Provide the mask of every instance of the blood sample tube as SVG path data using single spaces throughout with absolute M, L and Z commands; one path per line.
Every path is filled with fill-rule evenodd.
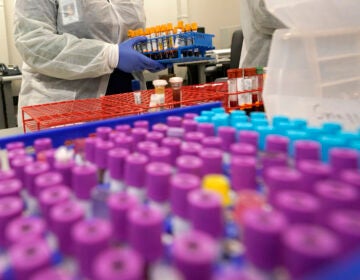
M 48 150 L 52 148 L 52 139 L 50 138 L 39 138 L 34 141 L 34 145 L 35 153 L 38 154 L 43 151 L 44 151 Z
M 114 139 L 115 147 L 120 148 L 126 149 L 130 152 L 133 152 L 135 149 L 135 144 L 133 136 L 120 136 L 122 137 L 117 137 Z
M 84 210 L 80 204 L 75 201 L 68 201 L 54 206 L 50 211 L 49 220 L 50 220 L 49 224 L 52 231 L 57 238 L 60 251 L 64 254 L 71 257 L 74 253 L 74 244 L 71 233 L 73 226 L 84 219 L 85 214 Z
M 39 175 L 35 178 L 34 183 L 34 194 L 37 196 L 44 190 L 51 187 L 64 184 L 63 183 L 63 176 L 59 172 L 51 171 Z
M 101 126 L 96 128 L 96 137 L 104 141 L 108 141 L 109 139 L 110 133 L 112 132 L 112 128 L 111 127 Z
M 239 142 L 241 143 L 245 143 L 253 145 L 256 148 L 258 148 L 259 142 L 259 133 L 255 131 L 243 130 L 241 131 L 239 131 Z
M 176 138 L 173 138 L 167 137 L 162 140 L 162 146 L 169 148 L 171 151 L 172 164 L 174 165 L 177 157 L 178 157 L 180 153 L 180 149 L 182 145 L 182 141 L 180 139 Z
M 183 121 L 182 117 L 178 116 L 168 116 L 166 122 L 167 126 L 170 127 L 181 127 L 182 125 L 182 121 Z
M 134 208 L 138 205 L 138 201 L 136 197 L 130 194 L 123 192 L 117 193 L 112 194 L 108 197 L 107 204 L 109 208 L 109 214 L 113 229 L 113 238 L 116 242 L 120 243 L 124 243 L 128 241 L 128 230 L 129 224 L 127 216 L 130 210 Z
M 290 142 L 288 138 L 284 136 L 278 135 L 269 135 L 266 137 L 265 150 L 267 152 L 283 153 L 287 154 L 289 149 L 289 142 Z
M 284 266 L 288 271 L 292 279 L 298 279 L 313 272 L 318 270 L 326 265 L 329 265 L 339 257 L 341 246 L 338 238 L 332 232 L 325 228 L 314 225 L 298 225 L 300 224 L 291 226 L 285 231 L 283 236 L 284 248 Z
M 9 180 L 0 181 L 0 198 L 8 197 L 12 196 L 21 198 L 21 193 L 23 186 L 22 182 L 18 179 L 7 179 Z
M 145 167 L 149 161 L 148 157 L 146 155 L 134 153 L 126 157 L 125 161 L 124 180 L 127 187 L 127 191 L 132 194 L 136 196 L 139 201 L 143 201 L 145 198 L 145 176 L 138 176 L 145 173 Z
M 181 156 L 189 155 L 194 156 L 198 156 L 203 147 L 202 146 L 202 145 L 196 142 L 183 142 L 181 146 L 180 152 Z
M 124 190 L 125 188 L 124 178 L 125 164 L 126 157 L 130 154 L 128 150 L 127 149 L 119 148 L 115 148 L 108 151 L 108 167 L 110 178 L 110 188 L 112 192 L 116 192 Z
M 334 148 L 329 151 L 330 160 L 330 165 L 332 169 L 332 177 L 334 178 L 338 178 L 340 174 L 343 170 L 350 169 L 355 169 L 359 168 L 360 157 L 360 153 L 356 150 L 355 149 L 343 148 Z
M 183 173 L 187 173 L 192 174 L 200 177 L 203 169 L 203 161 L 198 157 L 190 155 L 181 155 L 183 156 L 179 156 L 176 160 L 176 165 L 178 172 Z
M 350 170 L 345 170 L 341 172 L 340 176 L 340 180 L 353 186 L 357 188 L 357 190 L 360 190 L 360 171 L 356 169 L 348 169 Z
M 139 205 L 131 210 L 128 215 L 129 227 L 129 243 L 134 250 L 144 259 L 147 265 L 153 264 L 156 260 L 160 259 L 163 254 L 163 247 L 161 239 L 164 218 L 161 212 L 155 208 L 151 206 L 145 205 Z
M 184 140 L 188 142 L 192 142 L 199 143 L 200 144 L 202 140 L 205 136 L 205 134 L 201 132 L 197 132 L 199 131 L 195 132 L 189 132 L 185 134 L 184 139 Z
M 57 280 L 72 280 L 74 276 L 70 274 L 64 270 L 56 267 L 57 268 L 48 268 L 41 270 L 34 275 L 30 280 L 42 280 L 46 279 Z
M 317 182 L 329 179 L 331 173 L 331 169 L 330 166 L 320 161 L 314 160 L 302 160 L 298 162 L 297 167 L 298 165 L 298 170 L 302 173 L 304 182 L 303 185 L 303 190 L 310 193 L 314 193 L 314 187 Z
M 150 204 L 159 209 L 164 215 L 164 216 L 168 214 L 169 210 L 169 204 L 168 204 L 170 196 L 170 178 L 172 174 L 172 166 L 165 163 L 154 162 L 148 164 L 145 169 L 145 177 L 146 175 L 145 183 L 147 194 L 148 199 L 150 200 Z
M 21 216 L 24 208 L 24 204 L 21 198 L 17 197 L 6 197 L 0 199 L 0 246 L 3 247 L 6 245 L 6 240 L 5 235 L 6 229 L 9 223 L 16 218 Z
M 133 125 L 134 125 L 134 128 L 140 128 L 144 129 L 149 130 L 149 121 L 145 120 L 137 120 L 139 121 L 135 121 Z
M 49 171 L 50 167 L 48 163 L 44 162 L 37 161 L 37 162 L 32 163 L 24 168 L 25 183 L 24 185 L 32 196 L 35 196 L 36 194 L 35 182 L 35 178 L 39 175 L 43 174 Z
M 47 268 L 51 266 L 51 250 L 48 244 L 44 240 L 36 239 L 31 242 L 25 242 L 19 243 L 11 247 L 9 251 L 9 256 L 15 279 L 20 280 L 27 280 L 31 278 L 36 273 L 43 269 Z
M 110 248 L 99 254 L 95 260 L 93 269 L 94 271 L 94 280 L 111 280 L 115 279 L 120 280 L 139 280 L 143 279 L 144 265 L 140 255 L 130 248 Z
M 131 126 L 127 124 L 122 124 L 124 125 L 119 125 L 115 126 L 115 130 L 119 132 L 122 132 L 128 135 L 131 133 Z
M 92 219 L 90 220 L 84 220 L 79 222 L 73 226 L 71 233 L 75 251 L 75 255 L 78 261 L 79 270 L 83 276 L 93 279 L 94 275 L 92 270 L 88 268 L 94 267 L 95 260 L 98 255 L 104 250 L 108 248 L 109 243 L 112 236 L 112 228 L 111 224 L 107 221 L 102 219 Z
M 273 206 L 278 210 L 282 212 L 286 217 L 289 223 L 303 223 L 314 224 L 317 222 L 320 215 L 321 203 L 316 197 L 311 194 L 295 190 L 288 190 L 286 191 L 281 191 L 276 194 L 274 198 Z
M 189 229 L 189 225 L 188 221 L 189 217 L 188 208 L 189 208 L 188 195 L 192 190 L 199 189 L 201 183 L 199 177 L 191 174 L 181 173 L 177 173 L 171 177 L 170 182 L 170 197 L 171 209 L 173 214 L 172 221 L 172 226 L 174 235 L 177 235 L 186 231 Z
M 16 172 L 14 170 L 10 169 L 6 170 L 0 170 L 0 182 L 5 180 L 14 179 L 16 178 Z
M 198 132 L 203 133 L 202 137 L 206 137 L 215 136 L 215 127 L 213 123 L 198 123 L 197 130 Z M 195 136 L 197 138 L 195 139 L 200 139 L 200 137 L 198 135 L 197 137 Z M 199 141 L 194 141 L 190 139 L 192 142 L 197 142 Z M 193 134 L 189 134 L 191 135 L 194 135 Z
M 200 232 L 192 231 L 176 237 L 174 241 L 173 249 L 174 265 L 179 270 L 183 277 L 183 279 L 190 280 L 196 280 L 200 279 L 205 280 L 209 280 L 213 279 L 214 269 L 218 254 L 216 241 L 207 235 Z
M 210 235 L 215 239 L 221 239 L 224 234 L 224 218 L 222 209 L 221 200 L 220 196 L 212 191 L 200 189 L 198 190 L 194 190 L 188 194 L 189 211 L 189 220 L 191 224 L 194 229 L 205 233 Z
M 158 147 L 157 143 L 155 142 L 146 141 L 142 141 L 138 143 L 136 147 L 136 152 L 139 153 L 146 155 L 148 158 L 149 156 L 149 152 L 154 149 Z
M 166 147 L 159 147 L 149 151 L 150 162 L 159 162 L 169 164 L 171 165 L 173 162 L 171 151 L 171 149 Z
M 257 269 L 269 273 L 273 272 L 276 268 L 280 266 L 282 262 L 282 256 L 281 252 L 282 248 L 282 233 L 287 227 L 287 222 L 285 216 L 280 212 L 274 210 L 272 211 L 266 211 L 263 209 L 250 209 L 244 213 L 243 241 L 246 249 L 245 254 L 249 262 Z
M 234 156 L 231 158 L 230 171 L 231 185 L 232 189 L 236 191 L 240 191 L 246 189 L 255 190 L 257 189 L 256 174 L 256 158 L 251 156 Z
M 160 132 L 156 131 L 150 131 L 152 132 L 148 132 L 146 136 L 146 141 L 154 142 L 158 144 L 158 146 L 160 146 L 163 138 L 164 138 L 164 134 Z

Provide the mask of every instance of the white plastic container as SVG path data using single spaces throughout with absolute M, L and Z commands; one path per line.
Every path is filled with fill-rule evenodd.
M 335 121 L 340 123 L 348 130 L 356 130 L 360 125 L 360 0 L 294 0 L 290 1 L 276 0 L 265 0 L 267 6 L 270 11 L 287 25 L 289 29 L 278 30 L 274 33 L 267 70 L 267 75 L 264 87 L 264 98 L 265 108 L 268 115 L 282 114 L 292 117 L 307 118 L 312 125 L 316 125 L 326 121 Z

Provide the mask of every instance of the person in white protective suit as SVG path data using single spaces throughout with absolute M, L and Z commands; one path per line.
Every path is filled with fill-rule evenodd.
M 273 34 L 276 29 L 285 28 L 284 24 L 280 21 L 268 11 L 263 0 L 241 0 L 241 25 L 244 37 L 239 66 L 243 68 L 263 66 L 267 66 L 268 58 Z
M 129 29 L 145 28 L 145 14 L 142 0 L 16 0 L 15 9 L 14 32 L 15 44 L 24 62 L 22 69 L 22 83 L 19 95 L 19 112 L 23 106 L 34 105 L 58 101 L 93 98 L 106 94 L 130 91 L 131 79 L 136 78 L 142 80 L 141 71 L 146 69 L 153 72 L 164 69 L 163 65 L 150 59 L 134 50 L 133 46 L 140 41 L 145 40 L 145 36 L 127 40 L 127 33 Z M 18 122 L 20 126 L 21 114 L 18 114 Z

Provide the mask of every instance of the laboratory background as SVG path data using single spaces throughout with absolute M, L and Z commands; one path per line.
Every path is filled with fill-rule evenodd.
M 20 53 L 38 39 L 21 32 L 33 23 L 21 14 L 25 9 L 32 17 L 37 11 L 30 8 L 17 7 L 23 30 L 14 27 L 16 0 L 0 0 L 0 280 L 359 280 L 360 274 L 360 1 L 353 0 L 143 0 L 146 22 L 140 29 L 141 21 L 125 33 L 116 33 L 129 40 L 106 45 L 98 42 L 77 55 L 88 59 L 94 50 L 94 63 L 86 70 L 100 69 L 113 86 L 110 91 L 97 75 L 81 77 L 81 71 L 61 68 L 62 54 L 49 61 L 59 66 L 59 77 L 43 73 L 54 70 L 45 63 L 41 74 L 23 63 Z M 60 29 L 72 22 L 79 12 L 75 3 L 82 6 L 88 0 L 47 1 L 59 3 L 63 18 L 56 19 Z M 31 89 L 26 106 L 19 108 L 19 93 L 24 79 L 27 86 L 49 94 L 49 102 L 35 102 L 36 90 Z M 123 14 L 142 19 L 141 0 L 107 0 L 108 3 L 136 3 Z M 87 89 L 87 98 L 64 98 L 74 85 Z M 117 88 L 118 80 L 128 81 L 130 88 Z M 100 62 L 99 48 L 109 63 Z M 51 99 L 54 92 L 59 93 L 59 100 Z M 112 37 L 94 32 L 94 36 Z M 72 72 L 82 78 L 70 78 Z M 39 33 L 48 27 L 44 24 Z M 16 35 L 20 42 L 15 46 Z

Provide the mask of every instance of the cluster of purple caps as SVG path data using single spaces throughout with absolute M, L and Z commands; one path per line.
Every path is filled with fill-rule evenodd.
M 194 120 L 195 114 L 188 114 L 183 117 L 169 116 L 166 124 L 159 123 L 151 127 L 147 121 L 137 121 L 133 125 L 119 125 L 114 130 L 109 127 L 97 127 L 96 137 L 85 138 L 83 150 L 83 162 L 79 165 L 74 159 L 58 160 L 50 138 L 37 139 L 34 143 L 35 153 L 40 161 L 29 155 L 21 142 L 8 143 L 7 150 L 10 169 L 0 171 L 0 246 L 7 249 L 13 274 L 20 280 L 59 279 L 75 279 L 60 268 L 53 268 L 53 253 L 57 249 L 65 256 L 76 261 L 81 275 L 93 280 L 122 279 L 143 279 L 146 268 L 162 259 L 165 253 L 162 239 L 165 214 L 157 208 L 144 203 L 127 192 L 116 192 L 108 195 L 105 206 L 110 210 L 108 219 L 89 217 L 79 201 L 89 202 L 92 197 L 92 192 L 103 179 L 108 184 L 145 191 L 147 200 L 160 204 L 169 204 L 173 215 L 190 222 L 194 230 L 175 237 L 171 249 L 172 264 L 186 280 L 199 279 L 213 279 L 214 265 L 219 259 L 218 245 L 223 235 L 225 223 L 220 199 L 213 193 L 201 190 L 201 177 L 210 174 L 222 174 L 224 161 L 229 157 L 230 172 L 229 179 L 234 192 L 249 189 L 258 190 L 262 185 L 272 210 L 256 210 L 247 212 L 242 230 L 246 256 L 249 262 L 260 270 L 269 272 L 280 266 L 285 267 L 292 277 L 300 277 L 353 251 L 360 243 L 360 186 L 359 153 L 351 149 L 335 148 L 331 150 L 328 165 L 320 161 L 320 147 L 317 142 L 306 140 L 296 141 L 294 145 L 294 158 L 289 157 L 289 139 L 278 135 L 267 135 L 264 152 L 258 152 L 259 133 L 252 131 L 238 131 L 234 128 L 225 126 L 217 128 L 212 123 L 198 123 Z M 234 271 L 222 275 L 221 279 L 253 279 Z M 37 208 L 29 214 L 35 200 Z M 55 237 L 57 245 L 52 245 L 51 237 Z M 104 172 L 108 172 L 109 180 L 105 179 Z M 28 197 L 24 201 L 24 189 Z

